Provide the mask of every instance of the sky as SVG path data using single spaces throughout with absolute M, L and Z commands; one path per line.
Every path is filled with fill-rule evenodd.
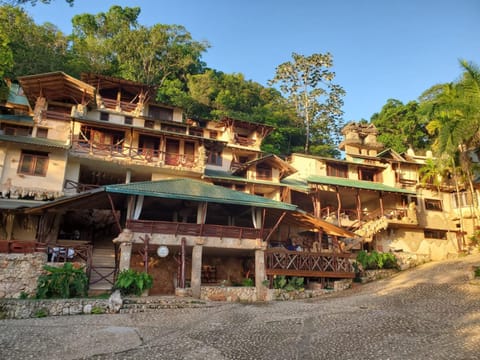
M 246 78 L 266 86 L 269 79 L 273 79 L 277 66 L 292 59 L 292 52 L 307 56 L 317 53 L 332 53 L 334 62 L 335 82 L 346 90 L 343 109 L 345 122 L 369 120 L 374 113 L 379 112 L 388 99 L 397 99 L 404 103 L 418 99 L 422 92 L 434 85 L 458 80 L 462 73 L 458 59 L 471 61 L 480 66 L 480 1 L 476 0 L 145 0 L 120 1 L 100 0 L 76 0 L 72 8 L 62 0 L 53 0 L 50 5 L 40 4 L 24 7 L 37 24 L 51 22 L 66 34 L 71 33 L 71 19 L 75 14 L 105 12 L 114 5 L 142 8 L 139 21 L 142 25 L 175 24 L 184 26 L 196 41 L 208 41 L 210 47 L 202 58 L 208 67 L 227 73 L 242 73 Z

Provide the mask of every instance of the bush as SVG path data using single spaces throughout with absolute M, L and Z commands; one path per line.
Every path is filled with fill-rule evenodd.
M 132 269 L 127 269 L 120 272 L 116 281 L 114 285 L 114 290 L 120 290 L 122 295 L 135 295 L 139 296 L 146 290 L 150 289 L 153 285 L 153 277 L 145 272 L 139 272 Z
M 47 265 L 44 265 L 43 269 L 49 273 L 39 276 L 38 280 L 35 298 L 39 299 L 60 298 L 86 297 L 88 289 L 88 279 L 82 267 L 68 262 L 61 267 L 55 267 Z
M 286 277 L 282 275 L 283 276 L 278 276 L 274 278 L 273 287 L 276 289 L 282 289 L 288 291 L 300 290 L 300 291 L 304 290 L 304 278 L 302 277 L 292 277 L 286 278 Z
M 397 259 L 394 254 L 390 253 L 380 253 L 376 251 L 372 251 L 371 253 L 365 252 L 367 251 L 361 250 L 357 255 L 356 261 L 361 264 L 363 269 L 365 270 L 384 269 L 382 268 L 389 269 L 398 268 L 398 264 Z
M 242 281 L 242 285 L 245 286 L 254 286 L 254 280 L 250 278 L 244 278 Z

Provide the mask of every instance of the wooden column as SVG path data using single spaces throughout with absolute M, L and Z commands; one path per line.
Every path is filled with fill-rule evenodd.
M 384 207 L 383 198 L 383 194 L 381 191 L 380 194 L 379 201 L 380 205 L 380 209 L 381 217 L 385 216 L 384 215 Z
M 357 220 L 360 222 L 362 219 L 362 206 L 361 201 L 360 194 L 359 190 L 357 190 L 356 197 L 357 216 Z
M 201 294 L 201 279 L 202 259 L 203 245 L 194 245 L 192 252 L 192 263 L 191 282 L 192 296 L 195 298 L 200 298 Z
M 337 206 L 337 218 L 338 226 L 341 226 L 341 216 L 340 218 L 341 212 L 341 208 L 342 206 L 340 194 L 338 188 L 336 188 Z

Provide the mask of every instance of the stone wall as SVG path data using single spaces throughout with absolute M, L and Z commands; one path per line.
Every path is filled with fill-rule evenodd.
M 38 276 L 42 274 L 43 268 L 47 261 L 47 254 L 43 253 L 19 254 L 6 254 L 0 253 L 0 298 L 18 298 L 23 293 L 27 294 L 30 296 L 35 294 Z
M 21 319 L 36 317 L 85 314 L 96 313 L 104 313 L 108 311 L 108 299 L 58 299 L 38 300 L 28 299 L 24 300 L 18 299 L 0 299 L 0 318 Z
M 201 286 L 201 293 L 200 297 L 202 300 L 221 301 L 238 301 L 253 302 L 257 301 L 257 295 L 255 287 L 233 287 L 211 286 Z

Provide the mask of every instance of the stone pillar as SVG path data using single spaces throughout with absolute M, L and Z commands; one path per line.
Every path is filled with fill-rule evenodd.
M 266 288 L 263 283 L 266 279 L 265 262 L 265 252 L 261 249 L 259 250 L 255 250 L 255 284 L 257 295 L 257 300 L 261 301 L 266 299 Z
M 200 298 L 201 292 L 201 279 L 202 259 L 202 255 L 203 245 L 194 245 L 192 252 L 192 265 L 191 282 L 192 296 L 195 298 Z
M 132 243 L 130 242 L 122 242 L 120 245 L 120 252 L 119 267 L 119 271 L 126 270 L 130 268 L 131 255 L 132 251 Z

